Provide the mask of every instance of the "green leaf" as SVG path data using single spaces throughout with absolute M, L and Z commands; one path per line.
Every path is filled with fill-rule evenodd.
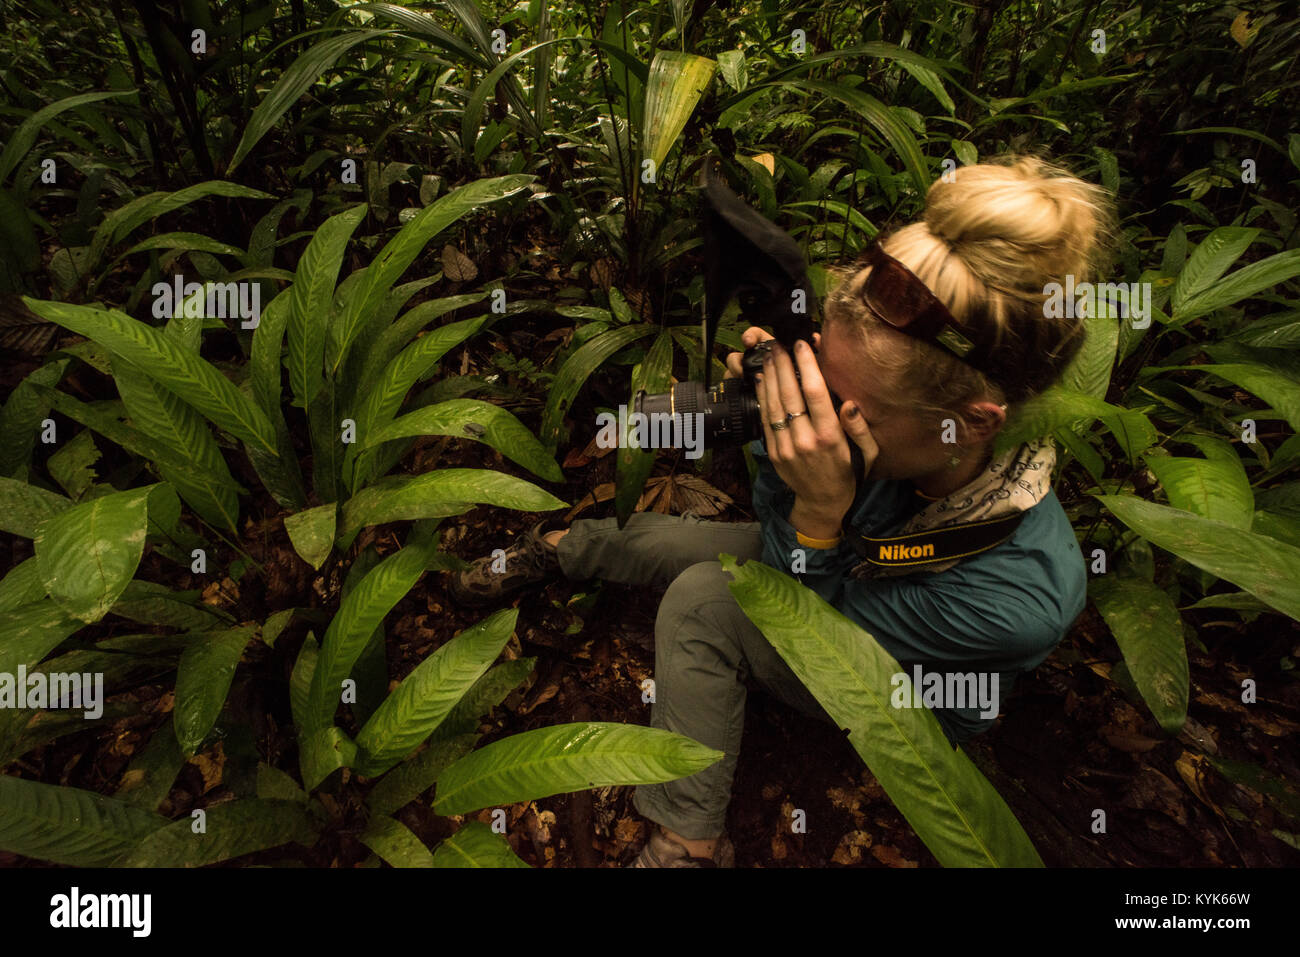
M 28 538 L 35 538 L 38 528 L 42 522 L 73 507 L 73 503 L 65 497 L 12 478 L 0 477 L 0 531 Z
M 1150 455 L 1144 456 L 1148 466 L 1165 491 L 1172 506 L 1246 530 L 1251 529 L 1254 513 L 1254 498 L 1246 472 L 1237 454 L 1227 442 L 1207 436 L 1189 435 L 1184 439 L 1206 453 L 1205 459 Z
M 115 797 L 143 810 L 156 811 L 158 807 L 169 794 L 180 770 L 186 761 L 179 748 L 171 724 L 165 722 L 153 733 L 145 747 L 137 752 L 123 775 Z
M 434 785 L 443 770 L 472 750 L 479 739 L 479 735 L 468 732 L 432 742 L 427 748 L 385 774 L 367 796 L 366 803 L 372 814 L 383 815 L 394 813 Z
M 168 448 L 168 457 L 155 462 L 160 474 L 197 514 L 216 527 L 237 534 L 239 509 L 238 495 L 239 487 L 231 474 L 218 446 L 202 416 L 173 393 L 154 380 L 135 364 L 119 356 L 113 356 L 112 363 L 114 380 L 133 425 L 142 435 Z M 172 468 L 172 461 L 185 462 L 183 466 Z
M 433 866 L 439 868 L 529 868 L 527 864 L 517 856 L 502 835 L 497 834 L 482 822 L 470 821 L 439 845 L 433 856 Z
M 933 712 L 926 708 L 896 708 L 891 702 L 902 667 L 870 636 L 809 589 L 787 575 L 753 560 L 738 566 L 733 556 L 723 556 L 722 565 L 736 579 L 728 586 L 742 608 L 836 723 L 849 731 L 850 742 L 923 841 L 943 866 L 1042 866 L 1034 847 L 1008 806 L 965 754 L 952 748 Z M 910 687 L 905 680 L 902 692 L 908 695 Z
M 1188 562 L 1251 593 L 1271 607 L 1300 621 L 1300 550 L 1275 539 L 1175 508 L 1151 503 L 1130 495 L 1096 495 L 1097 499 L 1126 525 L 1156 546 L 1169 551 Z
M 81 499 L 96 479 L 96 473 L 91 467 L 100 457 L 100 453 L 94 442 L 92 432 L 86 428 L 47 459 L 47 466 L 51 475 L 73 500 Z
M 35 538 L 35 551 L 47 591 L 70 614 L 86 622 L 96 622 L 106 614 L 121 595 L 140 563 L 148 526 L 147 506 L 150 492 L 155 484 L 100 497 L 65 510 L 41 523 Z
M 212 728 L 223 706 L 244 648 L 254 635 L 251 629 L 242 627 L 194 636 L 182 656 L 177 676 L 173 717 L 175 734 L 183 754 L 187 757 L 195 753 Z
M 321 74 L 333 66 L 342 55 L 358 44 L 374 38 L 396 32 L 391 30 L 360 30 L 350 31 L 325 39 L 309 48 L 284 71 L 266 96 L 253 111 L 244 126 L 244 132 L 226 169 L 227 176 L 246 158 L 256 143 L 273 128 L 288 109 L 317 81 Z
M 461 699 L 435 731 L 431 739 L 436 741 L 446 737 L 474 733 L 478 728 L 482 717 L 504 700 L 509 693 L 525 681 L 534 669 L 536 659 L 531 657 L 512 660 L 495 666 L 485 673 Z
M 327 325 L 338 275 L 349 239 L 368 212 L 368 205 L 362 204 L 331 217 L 318 228 L 299 261 L 292 291 L 291 308 L 287 327 L 289 380 L 295 396 L 294 405 L 305 408 L 320 390 L 322 383 Z
M 104 866 L 152 832 L 167 824 L 166 819 L 117 800 L 77 788 L 50 785 L 0 774 L 0 849 L 39 860 L 77 867 Z
M 338 509 L 336 504 L 330 503 L 285 516 L 284 524 L 292 545 L 299 556 L 318 571 L 332 550 L 335 533 Z
M 1189 691 L 1189 672 L 1181 617 L 1173 601 L 1166 592 L 1153 583 L 1142 579 L 1107 575 L 1092 578 L 1089 583 L 1089 593 L 1120 647 L 1129 671 L 1143 698 L 1164 730 L 1171 735 L 1177 735 L 1185 723 Z
M 317 830 L 301 804 L 288 800 L 248 798 L 205 808 L 205 833 L 194 833 L 194 820 L 188 816 L 155 831 L 116 863 L 121 867 L 201 867 L 292 842 L 308 847 L 315 843 Z
M 0 184 L 4 181 L 33 146 L 39 131 L 49 119 L 65 111 L 106 99 L 131 95 L 135 90 L 86 93 L 67 97 L 46 106 L 28 116 L 9 137 L 0 156 Z
M 20 665 L 29 667 L 37 663 L 67 638 L 83 626 L 83 622 L 72 617 L 54 599 L 43 599 L 0 613 L 0 636 L 4 636 L 0 648 L 0 674 L 15 674 Z
M 616 514 L 620 523 L 625 523 L 634 511 L 654 464 L 655 452 L 650 448 L 640 449 L 633 446 L 630 435 L 625 434 L 619 437 L 619 446 L 616 456 L 616 492 L 615 496 Z M 668 389 L 671 381 L 672 341 L 670 333 L 666 330 L 658 335 L 643 361 L 634 372 L 631 388 L 633 402 L 638 391 L 643 389 L 650 394 L 662 393 Z M 692 424 L 693 431 L 703 431 Z M 702 436 L 696 440 L 703 442 Z
M 518 609 L 505 609 L 460 633 L 419 664 L 386 698 L 357 736 L 356 742 L 363 755 L 357 765 L 358 772 L 367 776 L 378 776 L 409 754 L 432 733 L 499 655 L 512 635 L 518 614 Z
M 12 568 L 0 582 L 0 612 L 7 612 L 28 604 L 38 602 L 45 598 L 47 594 L 36 558 L 32 556 Z
M 48 414 L 51 405 L 41 389 L 54 387 L 60 382 L 71 361 L 67 356 L 50 359 L 27 375 L 12 391 L 0 412 L 0 475 L 19 480 L 25 479 L 37 437 L 42 430 L 42 423 Z
M 287 773 L 261 761 L 257 768 L 256 794 L 260 798 L 287 800 L 303 805 L 307 802 L 308 796 Z
M 330 327 L 327 365 L 332 373 L 337 371 L 347 354 L 349 347 L 371 311 L 380 307 L 388 291 L 433 237 L 475 208 L 495 202 L 523 190 L 536 177 L 517 174 L 472 182 L 453 191 L 419 212 L 389 241 L 367 269 L 364 276 L 351 296 L 339 321 Z
M 905 61 L 900 61 L 899 65 L 932 94 L 947 113 L 953 113 L 955 109 L 955 104 L 943 86 L 940 77 L 933 71 L 923 66 Z M 963 164 L 968 160 L 962 159 Z
M 1178 276 L 1173 289 L 1171 302 L 1175 316 L 1181 316 L 1185 303 L 1210 288 L 1245 251 L 1259 234 L 1258 228 L 1221 227 L 1211 231 L 1201 243 L 1195 248 Z
M 408 546 L 389 556 L 364 578 L 353 591 L 344 597 L 324 636 L 320 655 L 313 673 L 303 731 L 314 732 L 329 725 L 340 702 L 342 683 L 348 676 L 369 639 L 388 613 L 410 590 L 423 573 L 432 549 L 421 544 Z
M 521 511 L 550 511 L 568 505 L 544 490 L 526 481 L 490 470 L 457 468 L 440 470 L 413 476 L 394 476 L 378 480 L 355 495 L 344 504 L 339 539 L 347 543 L 361 528 L 401 520 L 442 517 L 463 513 L 475 504 L 489 504 Z
M 645 130 L 642 144 L 643 156 L 652 160 L 658 177 L 670 151 L 712 80 L 718 64 L 710 59 L 679 51 L 657 50 L 651 63 L 646 87 L 644 120 Z M 634 170 L 633 185 L 640 183 L 639 170 Z
M 1054 386 L 1022 405 L 995 440 L 995 455 L 1026 441 L 1048 435 L 1066 426 L 1077 432 L 1099 419 L 1112 433 L 1131 460 L 1155 443 L 1156 431 L 1145 414 L 1113 405 L 1089 395 Z
M 309 632 L 300 650 L 291 674 L 289 686 L 291 714 L 295 727 L 299 729 L 306 727 L 307 713 L 307 706 L 312 678 L 319 655 L 319 645 L 313 633 Z
M 331 725 L 314 732 L 299 732 L 300 771 L 306 790 L 311 791 L 318 787 L 334 770 L 355 765 L 358 752 L 355 744 L 340 728 Z
M 141 370 L 188 402 L 220 427 L 253 446 L 261 447 L 272 455 L 277 454 L 274 429 L 264 413 L 211 365 L 173 342 L 160 331 L 115 310 L 100 310 L 63 303 L 45 302 L 23 297 L 24 303 L 40 316 L 93 340 L 136 364 Z
M 453 399 L 413 411 L 370 433 L 361 445 L 363 449 L 380 445 L 391 440 L 428 435 L 443 435 L 482 442 L 544 479 L 554 482 L 564 482 L 563 473 L 545 448 L 519 419 L 503 408 L 484 401 L 469 399 Z
M 1220 280 L 1211 287 L 1184 302 L 1181 309 L 1175 304 L 1175 320 L 1184 321 L 1200 317 L 1279 285 L 1300 275 L 1300 249 L 1293 249 L 1273 255 L 1243 268 Z
M 404 825 L 390 817 L 378 816 L 371 820 L 366 830 L 359 836 L 359 840 L 394 868 L 430 868 L 434 866 L 433 853 Z
M 199 199 L 214 195 L 230 198 L 249 199 L 274 199 L 274 195 L 232 182 L 213 180 L 193 185 L 174 192 L 155 192 L 133 199 L 125 205 L 107 214 L 96 230 L 88 255 L 87 270 L 96 267 L 106 250 L 112 245 L 121 241 L 143 223 L 185 206 Z
M 1087 334 L 1083 346 L 1062 375 L 1061 386 L 1066 389 L 1104 400 L 1108 389 L 1119 340 L 1119 322 L 1112 318 L 1090 318 L 1085 319 Z
M 284 335 L 291 307 L 292 292 L 287 290 L 277 295 L 262 312 L 261 319 L 253 335 L 246 386 L 254 401 L 254 405 L 264 413 L 274 433 L 276 454 L 271 454 L 261 447 L 247 446 L 250 460 L 267 489 L 280 507 L 297 510 L 305 506 L 306 498 L 298 457 L 281 409 L 281 361 Z
M 848 106 L 864 118 L 898 154 L 910 176 L 918 195 L 924 196 L 929 187 L 931 179 L 924 157 L 912 133 L 884 103 L 861 90 L 841 84 L 816 80 L 789 81 L 780 84 L 807 91 L 822 94 Z
M 565 361 L 553 381 L 542 419 L 540 438 L 552 455 L 558 446 L 561 424 L 570 404 L 588 378 L 607 358 L 638 339 L 658 331 L 656 325 L 642 323 L 622 326 L 603 332 L 586 342 Z
M 1300 433 L 1300 382 L 1265 365 L 1242 363 L 1173 367 L 1192 369 L 1211 374 L 1234 384 L 1254 394 L 1281 413 L 1293 429 Z
M 688 776 L 716 763 L 724 754 L 681 735 L 652 728 L 596 722 L 567 724 L 525 732 L 500 740 L 457 761 L 440 775 L 433 809 L 440 815 L 462 814 L 485 807 L 515 803 L 606 785 L 635 785 L 659 783 Z
M 409 391 L 421 377 L 439 361 L 446 352 L 477 332 L 489 317 L 483 316 L 441 327 L 419 338 L 392 360 L 384 370 L 375 386 L 367 392 L 356 419 L 358 436 L 365 447 L 374 447 L 368 438 L 389 424 Z M 347 461 L 357 461 L 349 487 L 354 490 L 365 484 L 370 476 L 369 463 L 373 456 L 361 453 L 356 446 L 348 449 Z

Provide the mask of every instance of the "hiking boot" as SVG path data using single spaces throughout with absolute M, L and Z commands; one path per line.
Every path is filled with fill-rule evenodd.
M 639 855 L 628 867 L 632 868 L 653 867 L 679 867 L 734 868 L 734 848 L 725 833 L 719 839 L 712 858 L 703 858 L 691 857 L 686 847 L 668 838 L 659 827 L 655 827 Z
M 447 586 L 449 594 L 457 601 L 470 607 L 481 607 L 499 602 L 523 590 L 541 585 L 563 576 L 558 560 L 556 547 L 544 541 L 543 535 L 566 527 L 559 518 L 547 518 L 519 535 L 503 555 L 494 559 L 491 555 L 476 560 L 466 569 L 451 574 Z

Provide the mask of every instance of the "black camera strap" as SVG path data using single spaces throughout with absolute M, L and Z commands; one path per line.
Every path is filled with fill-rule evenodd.
M 848 526 L 847 515 L 842 527 L 846 540 L 863 560 L 871 565 L 889 568 L 913 567 L 962 559 L 991 549 L 1009 540 L 1027 513 L 1021 511 L 999 518 L 970 522 L 898 536 L 874 537 L 861 534 Z

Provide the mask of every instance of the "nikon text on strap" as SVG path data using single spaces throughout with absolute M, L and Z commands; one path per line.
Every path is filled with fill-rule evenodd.
M 847 526 L 847 517 L 842 527 L 846 539 L 861 558 L 871 565 L 886 568 L 914 567 L 957 560 L 994 548 L 1010 538 L 1027 513 L 1021 511 L 1001 518 L 982 520 L 891 537 L 872 537 L 861 534 Z

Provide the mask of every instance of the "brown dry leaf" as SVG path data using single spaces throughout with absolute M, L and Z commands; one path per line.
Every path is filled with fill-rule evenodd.
M 447 279 L 457 282 L 470 281 L 476 278 L 478 274 L 477 266 L 463 253 L 450 244 L 443 246 L 442 255 L 443 272 Z
M 1258 26 L 1251 28 L 1249 24 L 1250 16 L 1248 12 L 1242 10 L 1232 22 L 1229 29 L 1230 36 L 1243 49 L 1249 46 L 1260 29 Z
M 615 841 L 627 845 L 640 844 L 644 837 L 644 822 L 638 819 L 628 817 L 619 819 L 614 828 Z
M 557 672 L 556 677 L 544 685 L 531 699 L 518 708 L 518 714 L 527 714 L 556 696 L 560 688 L 559 676 Z
M 873 839 L 868 832 L 861 830 L 856 830 L 847 833 L 842 838 L 832 856 L 832 861 L 837 864 L 844 865 L 858 864 L 862 861 L 863 850 L 872 847 Z
M 786 858 L 787 854 L 787 848 L 784 839 L 781 835 L 775 835 L 770 840 L 771 855 L 774 860 L 782 860 Z
M 1113 666 L 1110 662 L 1099 661 L 1088 663 L 1088 668 L 1098 675 L 1108 680 L 1110 679 L 1110 674 Z
M 764 153 L 749 157 L 753 161 L 764 167 L 770 174 L 775 175 L 775 160 L 773 154 L 769 153 Z
M 1222 818 L 1222 810 L 1210 799 L 1206 786 L 1207 778 L 1210 768 L 1208 760 L 1204 757 L 1184 751 L 1177 760 L 1175 764 L 1176 769 L 1188 787 L 1199 800 Z
M 203 783 L 203 793 L 205 794 L 220 783 L 222 779 L 226 757 L 221 742 L 218 742 L 209 753 L 200 753 L 193 756 L 189 762 L 197 767 L 202 775 Z
M 1217 742 L 1210 731 L 1189 715 L 1177 740 L 1188 746 L 1213 754 L 1218 754 Z
M 1111 746 L 1127 753 L 1144 753 L 1151 750 L 1158 745 L 1160 741 L 1138 734 L 1125 732 L 1111 733 L 1103 732 L 1103 736 Z
M 565 522 L 571 522 L 583 511 L 595 504 L 611 500 L 615 493 L 615 483 L 607 482 L 597 486 L 579 501 L 565 516 Z
M 835 808 L 857 812 L 860 807 L 862 798 L 858 792 L 838 787 L 832 787 L 826 793 Z
M 896 848 L 886 845 L 872 845 L 871 850 L 872 854 L 882 863 L 892 867 L 918 868 L 917 862 L 907 860 Z
M 589 269 L 589 275 L 593 283 L 607 292 L 610 288 L 614 279 L 614 267 L 612 261 L 606 258 L 601 258 L 592 263 Z

